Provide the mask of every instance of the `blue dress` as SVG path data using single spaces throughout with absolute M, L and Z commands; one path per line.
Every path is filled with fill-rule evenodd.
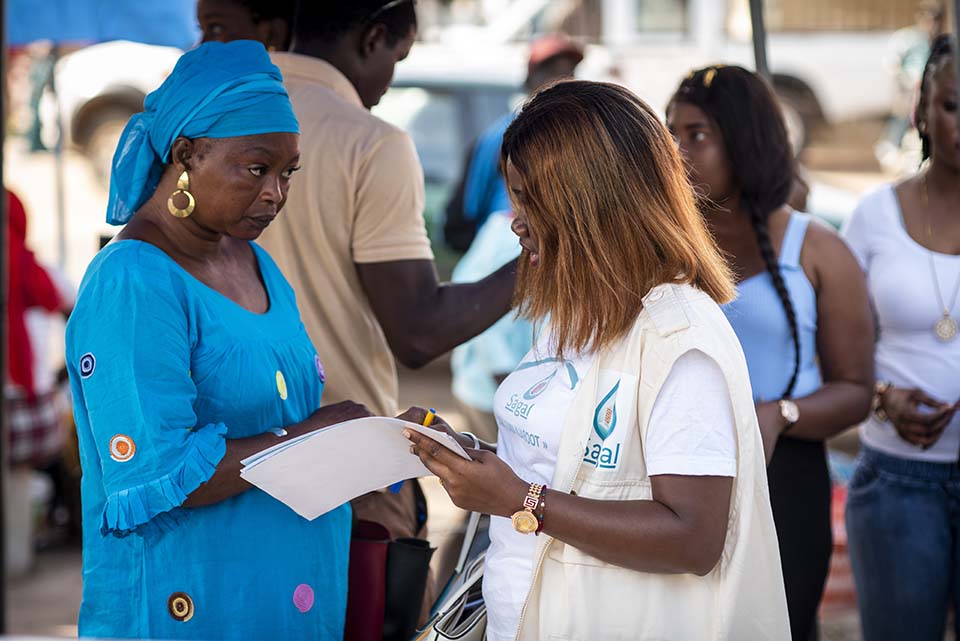
M 212 476 L 226 449 L 225 439 L 247 438 L 304 420 L 319 407 L 324 380 L 323 367 L 302 325 L 293 292 L 268 254 L 252 243 L 269 298 L 269 310 L 263 314 L 252 313 L 194 278 L 161 250 L 143 241 L 117 241 L 100 252 L 88 268 L 67 331 L 67 354 L 83 472 L 83 598 L 79 621 L 80 636 L 170 639 L 298 639 L 341 640 L 344 626 L 351 514 L 348 504 L 309 522 L 257 488 L 207 507 L 180 508 L 188 495 Z

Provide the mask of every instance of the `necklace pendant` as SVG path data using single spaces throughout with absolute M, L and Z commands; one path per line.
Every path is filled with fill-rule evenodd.
M 942 342 L 950 342 L 960 333 L 960 329 L 956 320 L 945 314 L 935 325 L 935 332 L 938 339 Z

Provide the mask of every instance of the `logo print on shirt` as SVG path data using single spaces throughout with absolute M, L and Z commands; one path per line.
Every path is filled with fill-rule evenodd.
M 560 359 L 555 358 L 549 358 L 521 363 L 516 367 L 515 372 L 542 366 L 548 363 L 558 363 L 565 367 L 570 380 L 569 385 L 571 390 L 574 390 L 579 382 L 579 376 L 572 362 Z M 551 378 L 556 374 L 557 370 L 547 378 Z M 537 389 L 537 395 L 541 394 L 542 390 Z
M 288 396 L 288 392 L 284 376 L 279 369 L 276 373 L 276 384 L 279 395 L 282 400 L 286 400 Z
M 547 388 L 552 380 L 560 369 L 557 369 L 531 387 L 523 394 L 523 398 L 528 401 L 532 401 L 542 394 Z
M 583 462 L 602 469 L 617 469 L 621 447 L 621 443 L 615 442 L 609 446 L 604 443 L 613 433 L 616 427 L 618 418 L 616 404 L 620 383 L 619 378 L 615 385 L 603 398 L 595 411 L 593 423 L 594 433 L 599 437 L 599 441 L 591 436 L 584 452 Z
M 81 378 L 85 379 L 90 377 L 94 372 L 96 365 L 96 359 L 92 353 L 89 352 L 81 356 L 79 363 L 79 370 Z
M 596 409 L 594 417 L 594 430 L 603 442 L 612 434 L 616 426 L 617 421 L 616 398 L 619 388 L 620 382 L 619 380 L 603 399 Z
M 579 381 L 579 377 L 575 368 L 571 362 L 553 357 L 544 359 L 520 363 L 514 371 L 519 372 L 527 369 L 538 368 L 553 362 L 558 364 L 549 374 L 534 384 L 522 394 L 513 394 L 504 406 L 506 412 L 527 420 L 536 405 L 534 401 L 548 389 L 552 380 L 561 372 L 565 370 L 569 378 L 570 389 L 574 390 Z

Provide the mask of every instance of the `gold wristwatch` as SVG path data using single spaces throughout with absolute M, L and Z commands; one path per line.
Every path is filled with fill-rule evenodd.
M 534 483 L 529 486 L 529 490 L 523 502 L 523 509 L 516 512 L 511 516 L 512 523 L 515 530 L 522 534 L 528 534 L 535 533 L 539 527 L 539 521 L 534 511 L 538 507 L 543 489 L 543 485 Z

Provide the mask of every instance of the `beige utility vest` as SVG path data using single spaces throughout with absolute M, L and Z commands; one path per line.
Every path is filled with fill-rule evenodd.
M 787 641 L 790 634 L 778 545 L 769 498 L 763 451 L 745 358 L 737 338 L 718 305 L 709 296 L 691 286 L 668 284 L 653 288 L 644 299 L 644 308 L 629 335 L 616 346 L 604 351 L 579 389 L 564 424 L 552 489 L 601 500 L 652 500 L 651 484 L 645 468 L 643 447 L 654 402 L 676 359 L 689 350 L 700 350 L 714 360 L 725 374 L 736 422 L 737 464 L 724 549 L 718 565 L 706 576 L 643 573 L 608 564 L 549 536 L 538 536 L 531 587 L 525 602 L 517 639 L 521 641 Z

